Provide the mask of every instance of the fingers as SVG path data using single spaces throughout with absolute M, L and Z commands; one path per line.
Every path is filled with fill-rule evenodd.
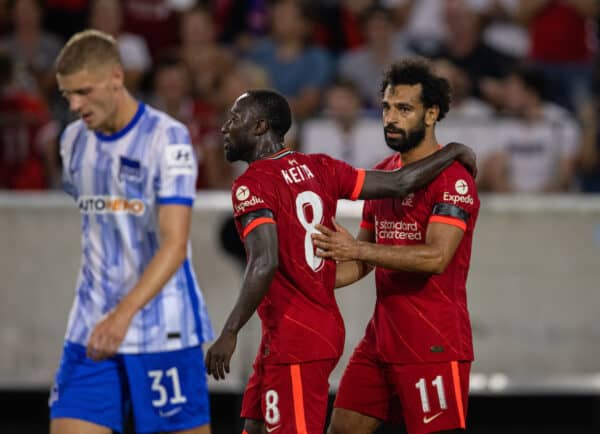
M 331 235 L 335 232 L 323 225 L 319 224 L 317 224 L 316 226 L 315 224 L 315 229 L 316 229 L 322 234 L 327 235 Z
M 205 361 L 206 369 L 208 375 L 213 377 L 216 381 L 226 378 L 226 373 L 230 372 L 229 360 L 225 360 L 225 357 L 222 355 L 213 353 L 212 348 L 208 350 Z

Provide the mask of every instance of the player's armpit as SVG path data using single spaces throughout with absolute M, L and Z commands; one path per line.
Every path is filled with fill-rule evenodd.
M 365 199 L 373 199 L 389 197 L 403 197 L 412 192 L 422 189 L 432 182 L 439 174 L 456 160 L 466 165 L 472 173 L 476 173 L 475 154 L 470 148 L 459 143 L 450 143 L 428 157 L 407 165 L 400 169 L 389 171 L 367 170 L 365 176 L 364 183 L 358 198 Z

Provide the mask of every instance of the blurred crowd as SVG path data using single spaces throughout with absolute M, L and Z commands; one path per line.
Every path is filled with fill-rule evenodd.
M 294 114 L 294 129 L 286 138 L 289 146 L 305 152 L 324 152 L 360 167 L 370 167 L 390 153 L 385 143 L 380 118 L 380 77 L 387 64 L 403 56 L 420 55 L 431 59 L 437 71 L 450 81 L 454 95 L 449 115 L 437 125 L 439 143 L 460 141 L 476 149 L 481 169 L 477 180 L 482 192 L 600 192 L 600 120 L 598 30 L 600 3 L 596 0 L 97 0 L 0 0 L 0 189 L 33 190 L 60 188 L 60 164 L 57 147 L 62 128 L 73 119 L 56 86 L 53 63 L 62 45 L 74 32 L 91 27 L 110 33 L 118 40 L 129 90 L 140 99 L 174 116 L 189 127 L 200 165 L 198 189 L 228 189 L 241 168 L 229 165 L 223 158 L 220 131 L 223 116 L 236 97 L 248 88 L 274 88 L 289 98 Z

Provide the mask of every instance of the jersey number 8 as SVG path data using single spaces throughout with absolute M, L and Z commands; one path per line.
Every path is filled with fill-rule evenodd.
M 324 260 L 315 255 L 315 249 L 312 241 L 311 234 L 316 233 L 315 225 L 322 223 L 323 215 L 323 205 L 320 196 L 311 191 L 304 191 L 296 196 L 296 214 L 300 223 L 306 231 L 304 241 L 305 259 L 310 268 L 315 272 L 319 270 L 323 264 Z M 312 209 L 312 213 L 309 213 L 309 209 Z

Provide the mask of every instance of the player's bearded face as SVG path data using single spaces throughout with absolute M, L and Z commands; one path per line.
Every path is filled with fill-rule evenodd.
M 394 150 L 401 153 L 405 153 L 418 146 L 420 142 L 424 139 L 426 130 L 425 121 L 425 113 L 416 124 L 416 126 L 410 129 L 403 129 L 391 124 L 386 125 L 384 128 L 386 142 L 389 147 Z M 397 137 L 390 137 L 389 133 L 390 133 Z

